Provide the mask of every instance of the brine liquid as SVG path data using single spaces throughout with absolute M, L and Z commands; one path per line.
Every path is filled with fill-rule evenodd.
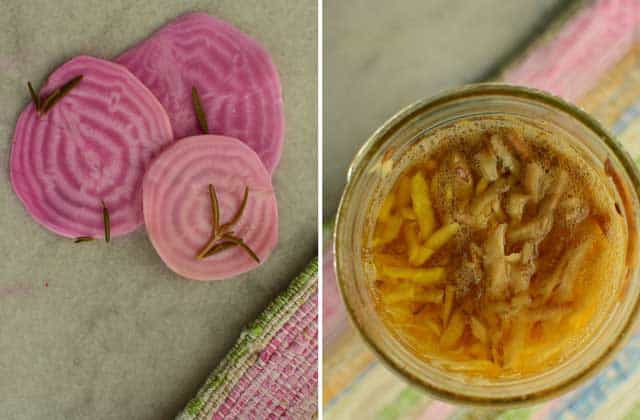
M 392 188 L 377 201 L 375 222 L 366 253 L 375 267 L 375 281 L 372 287 L 377 308 L 387 326 L 418 356 L 451 370 L 489 377 L 530 374 L 548 369 L 575 353 L 602 322 L 622 275 L 627 234 L 623 216 L 616 209 L 616 199 L 605 174 L 562 138 L 520 121 L 503 119 L 456 123 L 416 145 L 405 160 Z

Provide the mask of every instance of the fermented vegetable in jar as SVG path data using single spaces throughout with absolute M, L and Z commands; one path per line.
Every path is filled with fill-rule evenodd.
M 598 306 L 610 292 L 607 282 L 620 277 L 624 264 L 625 224 L 604 169 L 593 166 L 576 150 L 542 130 L 503 121 L 499 125 L 486 121 L 482 124 L 465 124 L 463 129 L 451 130 L 437 139 L 424 139 L 431 146 L 412 156 L 389 190 L 374 205 L 375 219 L 367 251 L 375 268 L 375 280 L 372 285 L 377 310 L 387 327 L 418 356 L 453 371 L 489 377 L 527 375 L 541 372 L 563 361 L 596 330 L 604 315 Z

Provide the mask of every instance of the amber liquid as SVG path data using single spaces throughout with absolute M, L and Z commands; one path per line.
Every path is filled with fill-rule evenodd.
M 531 128 L 502 122 L 450 130 L 437 139 L 427 139 L 433 146 L 416 154 L 400 173 L 390 191 L 379 201 L 369 254 L 376 269 L 376 279 L 372 287 L 377 309 L 386 325 L 418 356 L 451 370 L 489 377 L 532 374 L 549 369 L 574 353 L 596 330 L 615 290 L 614 279 L 620 277 L 625 239 L 624 217 L 615 209 L 617 205 L 601 169 L 592 167 L 570 147 L 557 147 L 563 140 Z

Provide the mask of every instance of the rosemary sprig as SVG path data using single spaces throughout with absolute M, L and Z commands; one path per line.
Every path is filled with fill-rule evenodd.
M 103 209 L 103 215 L 104 233 L 105 239 L 107 243 L 110 241 L 110 233 L 111 229 L 110 222 L 110 215 L 108 209 L 105 204 L 104 201 L 101 201 Z
M 33 102 L 35 107 L 36 111 L 40 111 L 41 103 L 41 98 L 36 93 L 30 81 L 28 81 L 28 89 Z
M 205 246 L 200 250 L 196 257 L 198 259 L 202 259 L 223 251 L 232 247 L 238 246 L 244 250 L 248 255 L 258 263 L 260 263 L 260 259 L 257 255 L 241 238 L 237 237 L 231 229 L 240 219 L 246 207 L 248 199 L 248 186 L 245 189 L 242 203 L 230 221 L 221 225 L 219 223 L 220 214 L 219 209 L 219 203 L 214 186 L 210 184 L 209 189 L 212 217 L 212 232 L 209 240 Z
M 48 112 L 65 96 L 76 86 L 78 85 L 83 78 L 83 75 L 80 75 L 73 78 L 62 86 L 54 90 L 41 104 L 39 110 L 42 114 L 46 114 Z
M 198 122 L 201 130 L 203 134 L 208 134 L 209 132 L 207 120 L 206 115 L 204 112 L 199 94 L 195 86 L 192 86 L 192 100 Z
M 95 239 L 95 238 L 88 236 L 82 236 L 74 239 L 74 243 L 78 243 L 94 241 Z

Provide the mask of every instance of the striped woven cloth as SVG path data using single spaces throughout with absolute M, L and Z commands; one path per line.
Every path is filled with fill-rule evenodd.
M 594 379 L 565 396 L 537 406 L 503 411 L 456 406 L 435 400 L 407 384 L 379 363 L 347 321 L 339 297 L 332 267 L 332 254 L 328 242 L 325 247 L 323 302 L 324 317 L 323 392 L 324 417 L 328 419 L 378 419 L 382 420 L 417 419 L 429 420 L 488 419 L 516 420 L 577 419 L 640 420 L 640 332 L 636 334 L 614 360 Z M 640 0 L 600 0 L 583 3 L 583 7 L 556 23 L 517 60 L 503 71 L 498 79 L 552 92 L 578 104 L 608 127 L 640 165 Z
M 291 284 L 286 291 L 276 298 L 261 315 L 243 332 L 235 345 L 208 379 L 195 397 L 178 416 L 177 420 L 260 419 L 311 419 L 317 417 L 318 315 L 318 263 L 314 260 Z

